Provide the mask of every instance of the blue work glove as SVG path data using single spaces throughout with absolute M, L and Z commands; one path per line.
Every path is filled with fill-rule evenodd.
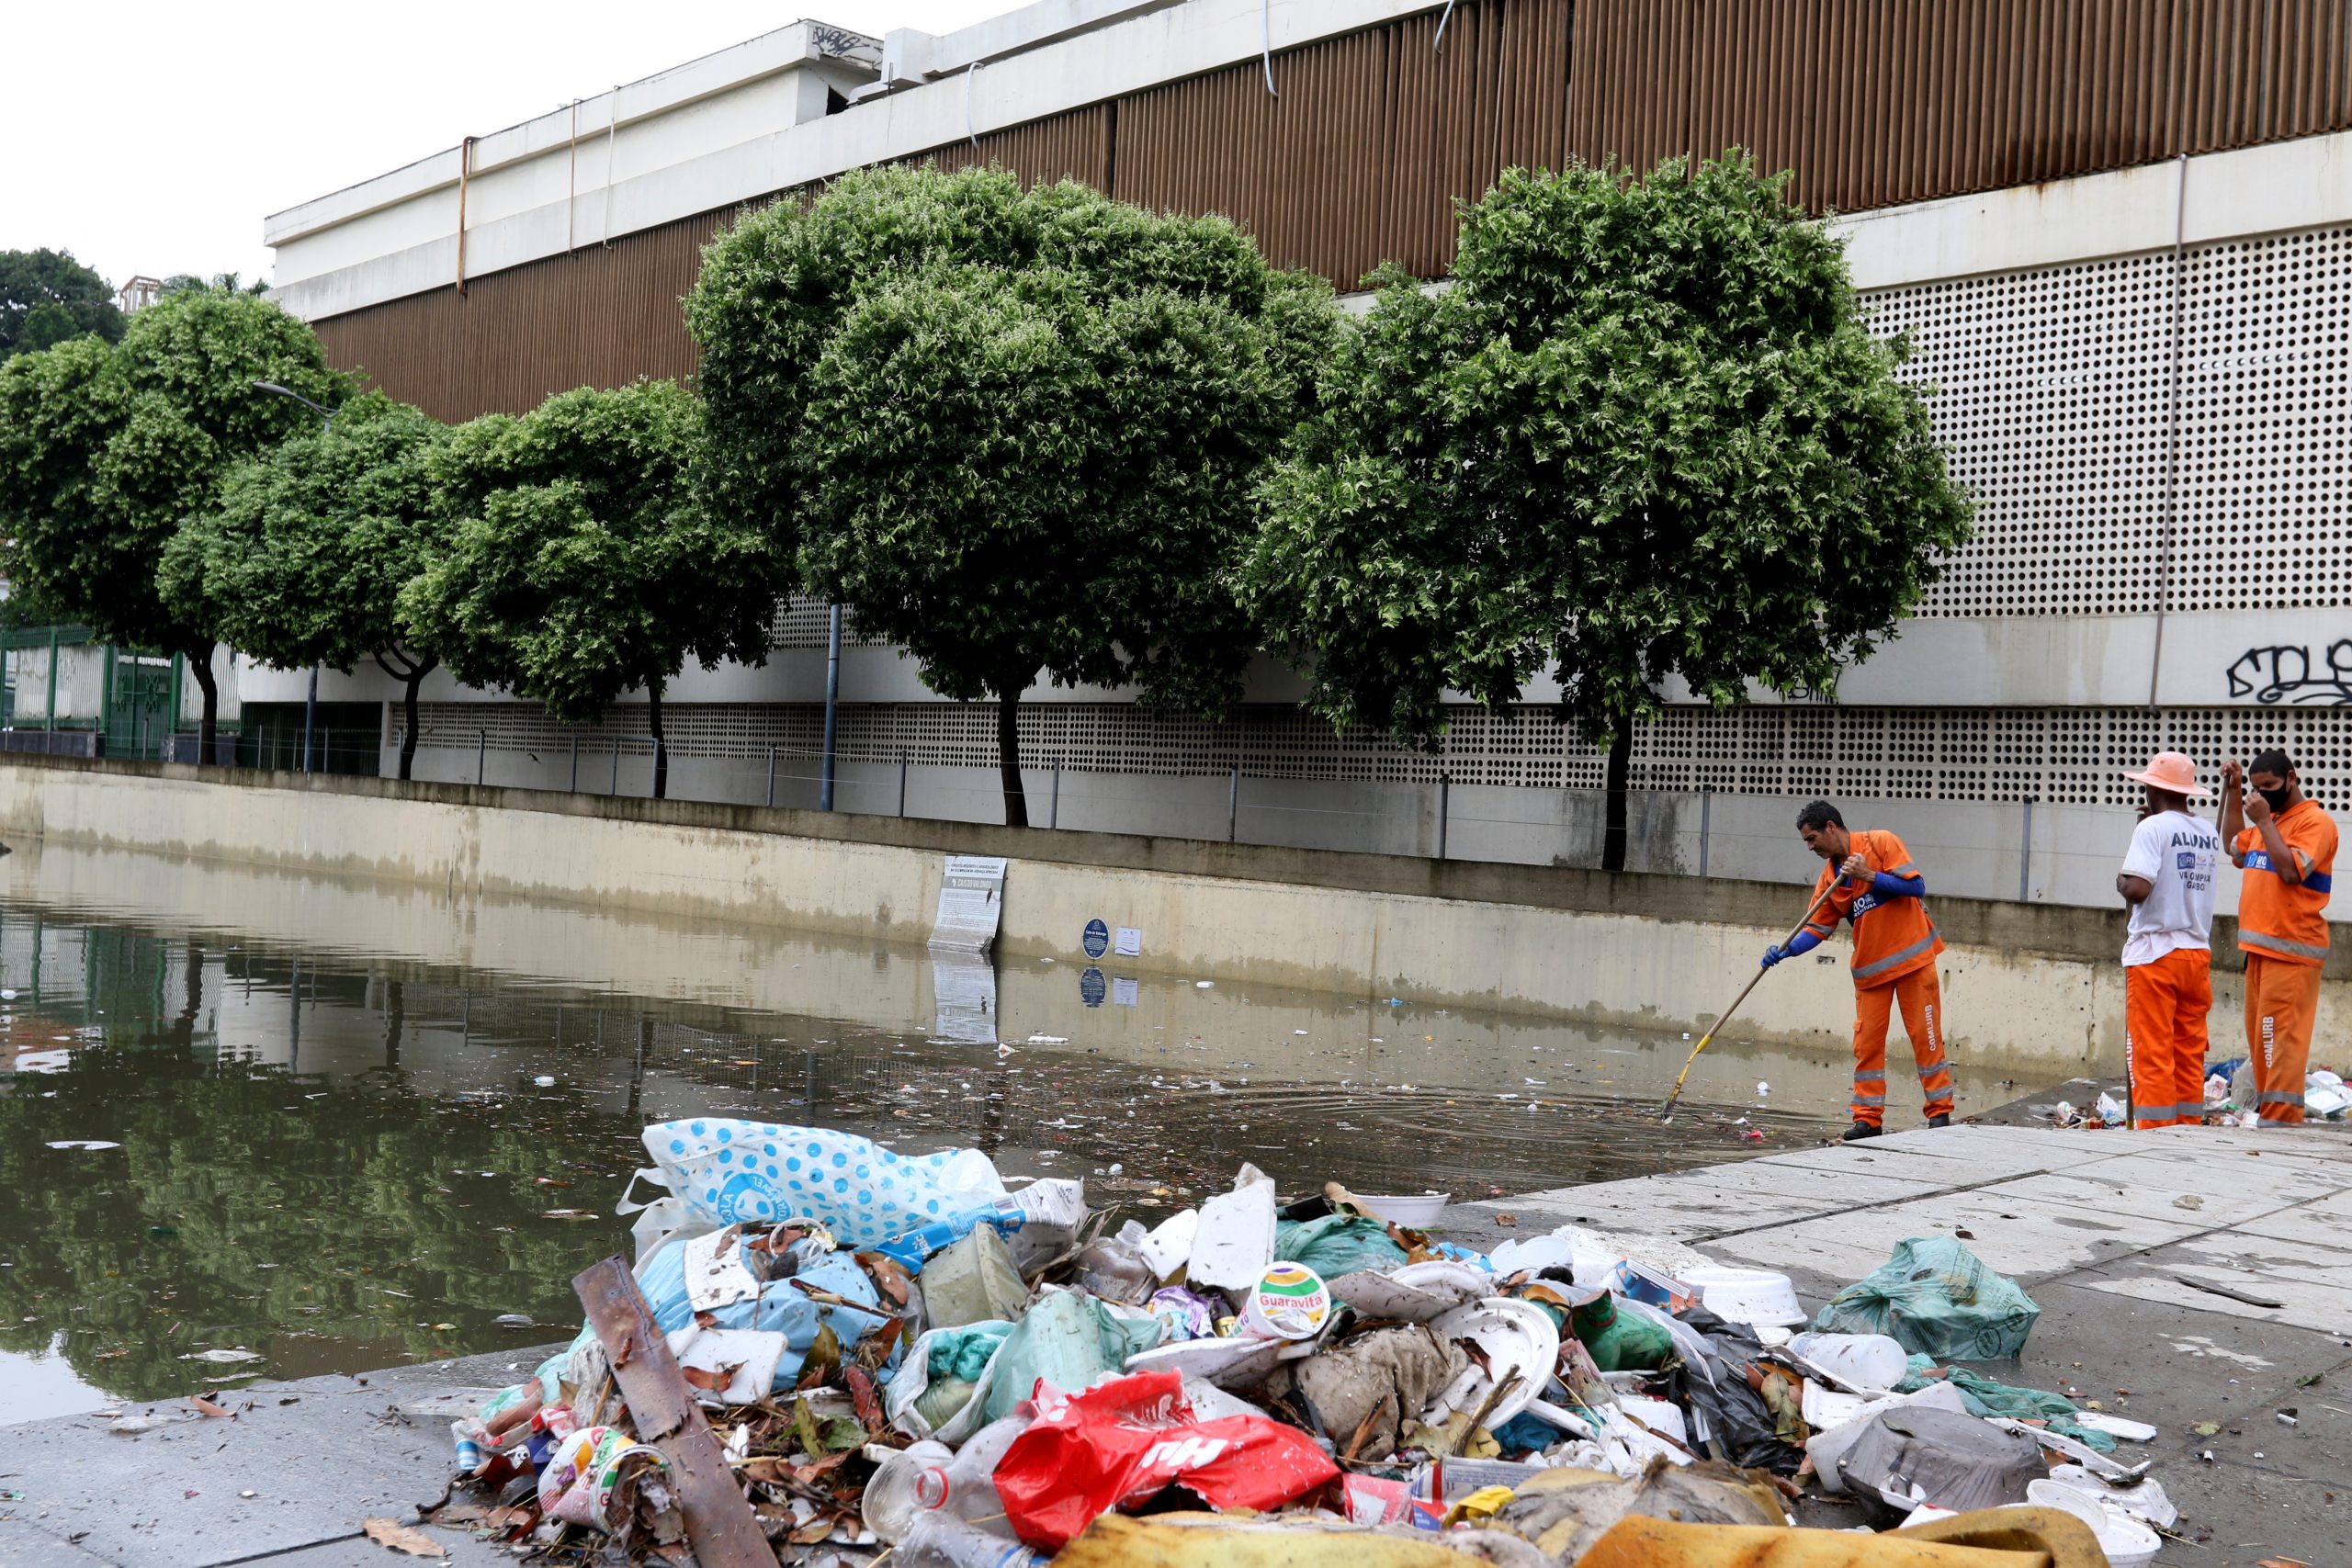
M 1780 945 L 1774 944 L 1767 949 L 1761 959 L 1760 967 L 1768 970 L 1787 956 Z

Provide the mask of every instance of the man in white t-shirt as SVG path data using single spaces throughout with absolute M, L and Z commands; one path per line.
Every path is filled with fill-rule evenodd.
M 2214 825 L 2188 812 L 2188 797 L 2211 795 L 2196 783 L 2194 763 L 2180 752 L 2157 753 L 2143 772 L 2122 775 L 2145 789 L 2141 818 L 2115 884 L 2131 912 L 2125 948 L 2127 1059 L 2134 1128 L 2202 1123 L 2208 1013 L 2211 1006 L 2210 935 L 2222 846 Z

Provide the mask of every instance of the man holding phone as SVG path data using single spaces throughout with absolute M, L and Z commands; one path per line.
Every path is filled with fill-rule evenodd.
M 2235 761 L 2224 762 L 2221 829 L 2234 863 L 2244 871 L 2239 907 L 2239 945 L 2245 957 L 2245 1012 L 2249 1054 L 2257 1089 L 2257 1113 L 2264 1124 L 2302 1122 L 2309 1054 L 2321 979 L 2330 943 L 2326 911 L 2338 830 L 2330 816 L 2303 794 L 2293 762 L 2282 750 L 2270 750 L 2257 755 L 2243 771 Z

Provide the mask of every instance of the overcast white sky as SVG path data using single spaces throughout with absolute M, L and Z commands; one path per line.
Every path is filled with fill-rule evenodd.
M 222 11 L 147 0 L 13 6 L 6 28 L 10 81 L 0 96 L 0 249 L 65 248 L 115 284 L 136 273 L 268 276 L 272 258 L 260 235 L 265 215 L 601 91 L 810 16 L 876 37 L 899 25 L 944 31 L 1014 8 L 1022 0 L 813 0 L 814 8 L 733 0 L 408 0 L 394 5 L 232 6 Z

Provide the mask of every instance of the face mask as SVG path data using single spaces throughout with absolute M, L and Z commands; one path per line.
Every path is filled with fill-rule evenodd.
M 2290 790 L 2283 787 L 2276 790 L 2265 789 L 2257 790 L 2274 814 L 2282 813 L 2289 808 Z

